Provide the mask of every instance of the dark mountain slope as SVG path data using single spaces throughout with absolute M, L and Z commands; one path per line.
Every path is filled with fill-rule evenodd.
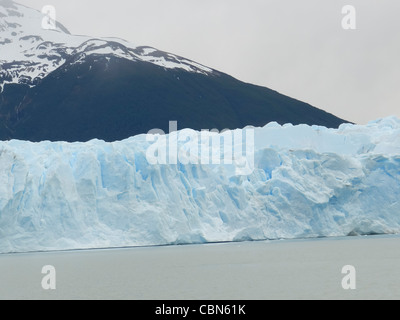
M 131 61 L 113 56 L 91 55 L 76 64 L 77 57 L 71 57 L 66 63 L 43 79 L 34 87 L 6 83 L 4 90 L 0 95 L 0 139 L 18 139 L 34 141 L 48 140 L 85 141 L 96 138 L 108 141 L 119 140 L 157 128 L 168 131 L 169 120 L 178 120 L 178 128 L 209 129 L 241 128 L 247 125 L 262 126 L 272 121 L 282 123 L 320 125 L 331 127 L 337 127 L 345 121 L 307 104 L 280 94 L 267 88 L 244 83 L 225 74 L 214 72 L 208 75 L 190 72 L 180 69 L 168 69 L 142 61 Z

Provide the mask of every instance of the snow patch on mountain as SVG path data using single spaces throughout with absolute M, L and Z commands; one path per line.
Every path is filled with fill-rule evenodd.
M 400 233 L 400 120 L 392 117 L 375 121 L 363 126 L 346 124 L 337 129 L 303 125 L 296 126 L 271 123 L 262 128 L 255 128 L 255 164 L 253 173 L 245 177 L 235 175 L 236 164 L 200 165 L 179 163 L 174 165 L 152 165 L 148 163 L 146 153 L 151 144 L 144 134 L 112 143 L 95 140 L 85 143 L 46 142 L 34 143 L 14 140 L 0 143 L 0 252 L 173 244 L 332 236 L 342 236 L 358 234 Z M 188 147 L 187 142 L 180 141 L 178 147 Z
M 0 93 L 6 83 L 23 83 L 32 86 L 65 63 L 71 56 L 78 56 L 74 63 L 82 62 L 87 55 L 96 55 L 114 56 L 132 61 L 145 61 L 165 68 L 178 69 L 209 75 L 213 70 L 195 62 L 148 47 L 136 46 L 121 39 L 113 38 L 95 38 L 87 36 L 71 35 L 65 27 L 57 22 L 55 30 L 42 28 L 42 22 L 45 17 L 41 12 L 10 1 L 0 1 Z

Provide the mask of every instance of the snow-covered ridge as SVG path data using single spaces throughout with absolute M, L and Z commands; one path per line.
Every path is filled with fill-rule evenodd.
M 249 176 L 234 176 L 234 165 L 150 165 L 145 158 L 150 144 L 143 135 L 112 143 L 95 140 L 85 143 L 46 142 L 34 143 L 19 141 L 0 142 L 0 252 L 171 244 L 328 236 L 345 236 L 351 234 L 400 233 L 400 120 L 393 117 L 378 120 L 364 126 L 346 124 L 337 129 L 317 127 L 270 124 L 262 128 L 255 128 L 255 170 Z
M 55 29 L 44 29 L 41 24 L 45 16 L 38 11 L 13 2 L 2 0 L 0 4 L 0 93 L 5 83 L 23 83 L 33 86 L 50 73 L 65 63 L 69 56 L 82 54 L 82 58 L 88 55 L 111 55 L 134 61 L 144 61 L 167 68 L 179 68 L 191 72 L 206 74 L 212 73 L 213 70 L 192 61 L 148 47 L 133 45 L 121 39 L 113 38 L 95 38 L 88 36 L 71 35 L 65 27 L 58 22 Z

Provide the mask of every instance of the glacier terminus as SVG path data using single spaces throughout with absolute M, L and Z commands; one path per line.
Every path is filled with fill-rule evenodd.
M 237 163 L 227 164 L 150 164 L 146 158 L 146 152 L 151 145 L 143 134 L 122 141 L 106 142 L 99 140 L 72 143 L 43 141 L 38 143 L 14 140 L 0 142 L 0 253 L 52 250 L 179 244 L 253 240 L 283 239 L 399 233 L 400 226 L 400 120 L 392 116 L 361 125 L 343 124 L 337 129 L 314 126 L 270 123 L 263 127 L 254 128 L 254 169 L 249 175 L 238 175 L 235 169 Z

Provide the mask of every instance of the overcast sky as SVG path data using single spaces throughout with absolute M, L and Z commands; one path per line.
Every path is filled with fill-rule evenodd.
M 180 55 L 231 75 L 243 81 L 265 86 L 318 107 L 348 120 L 362 124 L 374 119 L 391 115 L 400 115 L 400 0 L 394 0 L 244 0 L 115 0 L 111 1 L 93 0 L 15 0 L 20 3 L 40 10 L 45 5 L 52 5 L 56 8 L 57 18 L 71 33 L 98 36 L 113 36 L 122 38 L 138 45 L 147 45 Z M 356 8 L 357 30 L 343 30 L 342 25 L 342 8 L 346 5 L 352 5 Z

